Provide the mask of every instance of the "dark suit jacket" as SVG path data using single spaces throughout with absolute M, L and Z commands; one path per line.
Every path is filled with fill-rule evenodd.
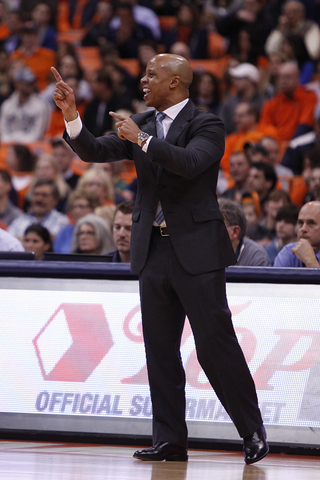
M 216 188 L 220 160 L 224 151 L 224 126 L 220 119 L 208 112 L 197 109 L 190 100 L 174 120 L 164 142 L 156 137 L 155 114 L 152 110 L 131 116 L 140 129 L 155 137 L 150 141 L 147 154 L 137 144 L 121 140 L 114 134 L 95 139 L 84 126 L 77 139 L 71 140 L 65 133 L 65 138 L 75 150 L 82 160 L 89 162 L 103 162 L 107 160 L 128 158 L 134 160 L 138 179 L 138 188 L 133 215 L 133 222 L 131 242 L 131 268 L 134 273 L 139 273 L 143 268 L 147 259 L 154 217 L 159 199 L 161 202 L 173 247 L 183 268 L 191 274 L 198 274 L 226 267 L 236 261 L 223 218 L 217 203 Z

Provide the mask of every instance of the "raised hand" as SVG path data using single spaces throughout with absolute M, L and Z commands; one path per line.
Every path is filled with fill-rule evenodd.
M 51 67 L 51 70 L 56 80 L 56 87 L 53 95 L 53 99 L 55 102 L 58 108 L 60 108 L 67 122 L 73 120 L 78 117 L 76 106 L 75 97 L 72 88 L 65 82 L 63 80 L 60 74 L 55 67 Z
M 141 131 L 137 125 L 130 117 L 126 117 L 117 113 L 111 111 L 108 113 L 118 121 L 115 124 L 119 138 L 130 141 L 133 143 L 138 143 L 138 133 Z

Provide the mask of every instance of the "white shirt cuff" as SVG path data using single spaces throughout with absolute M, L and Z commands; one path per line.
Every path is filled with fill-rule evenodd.
M 67 133 L 71 139 L 74 139 L 78 137 L 82 129 L 83 124 L 82 123 L 79 113 L 77 111 L 78 115 L 76 119 L 69 122 L 68 122 L 65 120 L 64 120 L 66 128 Z
M 144 144 L 142 148 L 142 150 L 146 153 L 148 149 L 149 144 L 151 140 L 153 137 L 154 136 L 149 136 L 149 137 L 145 143 Z

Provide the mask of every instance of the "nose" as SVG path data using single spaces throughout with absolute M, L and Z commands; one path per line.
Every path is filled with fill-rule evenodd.
M 141 79 L 140 82 L 143 83 L 141 84 L 146 83 L 147 79 L 146 75 L 144 75 Z

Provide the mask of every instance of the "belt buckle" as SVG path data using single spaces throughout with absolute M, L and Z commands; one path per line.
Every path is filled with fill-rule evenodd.
M 159 229 L 160 227 L 160 235 L 164 237 L 169 236 L 169 235 L 167 227 L 161 227 L 160 225 Z

